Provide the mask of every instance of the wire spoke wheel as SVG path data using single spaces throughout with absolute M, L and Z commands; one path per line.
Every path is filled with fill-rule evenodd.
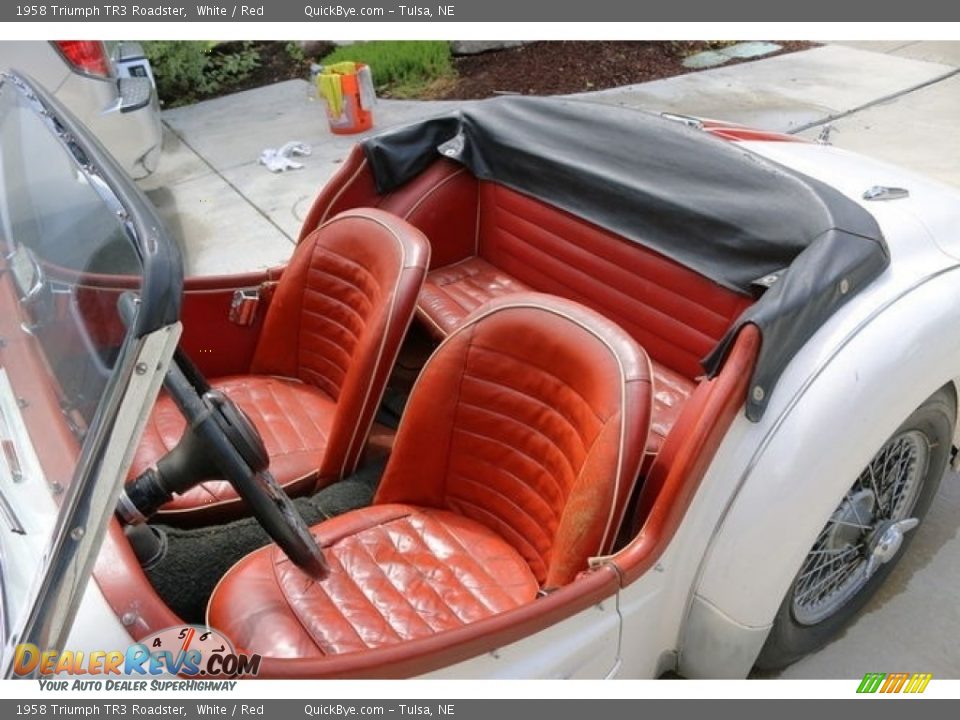
M 884 561 L 870 561 L 885 534 L 900 521 L 907 520 L 914 508 L 929 465 L 930 449 L 925 433 L 912 429 L 896 434 L 883 446 L 856 480 L 820 534 L 802 566 L 793 590 L 792 613 L 797 622 L 804 625 L 813 625 L 832 615 L 860 591 Z
M 957 398 L 952 384 L 935 392 L 908 417 L 879 448 L 850 486 L 815 538 L 780 605 L 755 666 L 764 669 L 781 668 L 826 644 L 861 610 L 893 570 L 932 503 L 949 461 L 957 414 Z

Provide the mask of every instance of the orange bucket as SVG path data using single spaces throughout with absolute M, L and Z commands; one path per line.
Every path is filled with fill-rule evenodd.
M 365 65 L 356 63 L 356 72 L 341 73 L 330 69 L 339 76 L 342 99 L 339 115 L 328 100 L 326 104 L 327 117 L 330 129 L 334 134 L 349 134 L 360 133 L 373 127 L 373 115 L 371 110 L 365 108 L 361 98 L 361 85 L 360 74 Z

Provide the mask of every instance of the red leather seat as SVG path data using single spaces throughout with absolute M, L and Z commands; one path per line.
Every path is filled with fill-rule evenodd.
M 340 214 L 300 242 L 278 285 L 266 316 L 249 375 L 215 379 L 210 384 L 231 396 L 250 417 L 262 435 L 271 460 L 269 469 L 290 495 L 307 493 L 353 472 L 358 463 L 398 350 L 411 320 L 429 261 L 429 245 L 422 233 L 395 216 L 373 209 L 357 209 Z M 209 481 L 175 498 L 159 511 L 164 520 L 182 523 L 204 522 L 234 516 L 243 504 L 232 486 L 224 481 Z M 149 420 L 131 470 L 131 478 L 151 466 L 177 443 L 186 425 L 170 397 L 162 394 Z
M 417 315 L 438 337 L 445 337 L 462 325 L 470 313 L 493 299 L 532 290 L 520 281 L 479 257 L 471 257 L 458 263 L 432 271 L 428 274 L 418 302 Z M 647 453 L 652 456 L 658 453 L 667 435 L 676 421 L 683 406 L 696 386 L 696 382 L 651 359 L 654 387 L 651 431 L 647 443 Z
M 590 557 L 610 551 L 639 470 L 650 421 L 651 395 L 650 365 L 645 352 L 620 328 L 596 313 L 568 300 L 529 293 L 494 301 L 465 322 L 430 358 L 410 397 L 388 465 L 372 506 L 356 510 L 313 527 L 332 569 L 328 579 L 314 582 L 293 566 L 276 546 L 265 547 L 240 560 L 221 580 L 210 599 L 207 621 L 247 650 L 269 656 L 315 658 L 371 649 L 435 635 L 535 601 L 538 591 L 567 584 L 586 568 Z

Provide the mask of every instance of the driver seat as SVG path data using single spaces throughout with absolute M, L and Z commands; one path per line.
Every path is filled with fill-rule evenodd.
M 638 474 L 649 430 L 652 403 L 651 366 L 646 354 L 626 332 L 602 316 L 572 301 L 526 292 L 490 302 L 454 331 L 428 361 L 410 396 L 385 473 L 372 505 L 326 520 L 311 529 L 330 566 L 330 575 L 318 583 L 305 575 L 273 544 L 243 558 L 224 575 L 210 598 L 206 621 L 247 651 L 271 657 L 321 659 L 430 637 L 533 602 L 540 593 L 565 585 L 587 568 L 589 558 L 610 551 Z
M 357 209 L 343 212 L 301 240 L 282 275 L 266 315 L 249 374 L 210 380 L 212 388 L 224 392 L 248 415 L 262 437 L 270 458 L 270 472 L 290 496 L 307 494 L 355 471 L 399 349 L 411 321 L 430 259 L 430 243 L 420 231 L 394 215 L 374 209 Z M 244 506 L 234 487 L 227 480 L 210 480 L 177 495 L 155 515 L 162 521 L 180 525 L 206 524 L 234 518 Z M 149 418 L 129 475 L 134 479 L 177 445 L 187 425 L 171 396 L 162 392 Z

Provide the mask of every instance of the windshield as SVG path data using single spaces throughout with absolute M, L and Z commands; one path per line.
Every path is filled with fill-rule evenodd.
M 139 287 L 142 268 L 127 227 L 117 212 L 120 208 L 105 186 L 95 187 L 96 180 L 82 171 L 62 138 L 54 134 L 55 125 L 28 106 L 28 100 L 8 83 L 0 92 L 0 238 L 10 269 L 9 278 L 24 322 L 41 345 L 44 356 L 57 382 L 59 399 L 77 437 L 81 440 L 103 391 L 124 335 L 115 312 L 96 289 L 113 275 L 124 275 L 124 284 L 133 289 Z
M 12 76 L 0 75 L 0 450 L 0 578 L 3 590 L 2 631 L 9 651 L 12 633 L 46 598 L 57 596 L 56 613 L 41 619 L 40 626 L 69 625 L 69 615 L 75 611 L 76 590 L 58 597 L 56 583 L 76 584 L 82 594 L 93 558 L 79 554 L 81 544 L 91 555 L 111 514 L 122 463 L 105 459 L 112 442 L 132 443 L 136 427 L 118 427 L 117 414 L 129 390 L 131 371 L 147 335 L 176 321 L 179 293 L 179 257 L 175 249 L 163 246 L 159 228 L 137 191 L 79 125 L 40 90 Z M 120 297 L 133 292 L 138 298 L 136 319 L 128 329 L 117 310 Z M 69 550 L 61 539 L 79 526 L 83 540 Z

